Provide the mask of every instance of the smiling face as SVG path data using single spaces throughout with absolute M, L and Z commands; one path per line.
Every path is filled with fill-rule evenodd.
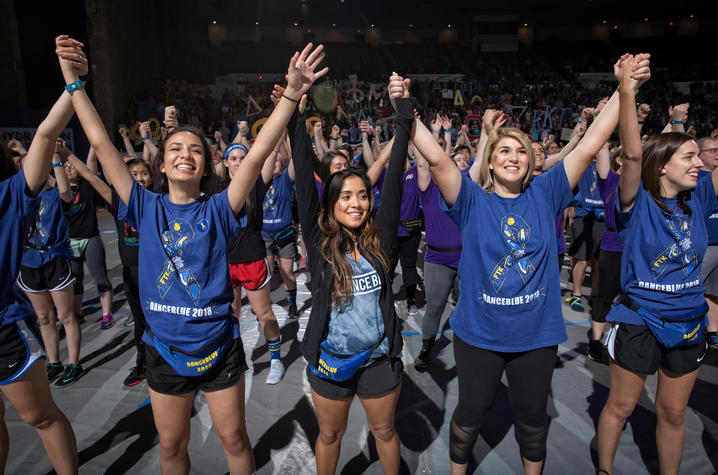
M 534 151 L 535 163 L 534 175 L 540 174 L 544 170 L 542 170 L 545 159 L 545 153 L 543 147 L 540 143 L 536 142 L 532 142 L 531 145 Z
M 227 158 L 223 160 L 224 165 L 228 168 L 230 179 L 233 178 L 238 169 L 242 159 L 246 156 L 246 152 L 242 149 L 236 148 L 231 151 Z
M 494 187 L 498 193 L 502 193 L 515 194 L 521 192 L 522 181 L 528 172 L 529 166 L 529 157 L 528 152 L 518 140 L 512 137 L 504 137 L 499 139 L 494 148 L 490 158 L 489 168 L 493 173 Z
M 130 174 L 131 174 L 133 179 L 146 189 L 149 189 L 152 183 L 152 180 L 150 172 L 147 166 L 143 164 L 134 164 L 129 167 Z
M 204 154 L 204 149 L 200 137 L 192 133 L 185 131 L 181 131 L 170 136 L 164 146 L 164 153 L 163 160 L 160 166 L 160 171 L 165 174 L 170 185 L 196 185 L 198 190 L 204 171 L 206 158 Z
M 675 197 L 679 192 L 689 190 L 695 187 L 698 179 L 698 172 L 704 164 L 699 155 L 699 148 L 695 141 L 689 139 L 679 147 L 671 156 L 661 170 L 661 175 L 659 179 L 661 190 L 661 194 L 666 197 Z
M 343 180 L 338 198 L 333 207 L 334 219 L 346 229 L 352 231 L 357 229 L 363 225 L 367 218 L 371 207 L 370 196 L 369 192 L 366 188 L 365 183 L 359 176 L 349 176 Z

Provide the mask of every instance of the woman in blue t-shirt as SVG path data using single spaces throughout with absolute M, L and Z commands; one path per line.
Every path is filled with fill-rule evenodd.
M 656 416 L 656 439 L 660 474 L 678 474 L 685 436 L 684 413 L 702 361 L 707 351 L 705 328 L 707 309 L 700 267 L 708 242 L 705 220 L 717 206 L 718 170 L 713 171 L 711 179 L 697 180 L 702 165 L 697 144 L 691 136 L 675 132 L 660 134 L 641 144 L 634 91 L 639 85 L 622 70 L 622 84 L 620 92 L 620 130 L 622 146 L 622 164 L 616 202 L 616 225 L 623 250 L 621 261 L 621 299 L 611 309 L 605 320 L 613 323 L 606 340 L 610 357 L 610 393 L 600 416 L 597 431 L 598 473 L 611 475 L 613 463 L 625 422 L 632 413 L 642 393 L 647 375 L 659 372 L 655 398 Z M 665 339 L 665 333 L 677 327 L 677 339 Z
M 215 180 L 209 147 L 201 132 L 191 127 L 180 127 L 170 131 L 159 147 L 156 162 L 169 191 L 160 195 L 150 192 L 134 181 L 83 88 L 71 60 L 83 51 L 69 40 L 58 39 L 57 46 L 61 69 L 68 87 L 74 87 L 72 102 L 84 130 L 122 202 L 119 216 L 139 231 L 140 293 L 145 310 L 147 330 L 143 338 L 147 345 L 147 378 L 154 417 L 160 440 L 160 465 L 163 473 L 188 473 L 190 468 L 188 451 L 191 411 L 194 392 L 199 389 L 205 392 L 211 415 L 231 473 L 248 473 L 254 470 L 253 455 L 245 424 L 244 373 L 247 368 L 237 322 L 230 309 L 233 297 L 226 255 L 229 239 L 239 226 L 236 219 L 267 157 L 280 137 L 299 99 L 315 80 L 327 72 L 327 68 L 314 72 L 324 57 L 322 45 L 312 51 L 311 43 L 291 57 L 287 77 L 287 88 L 226 190 L 208 197 Z
M 451 319 L 454 335 L 454 350 L 459 388 L 459 400 L 451 420 L 450 437 L 451 473 L 464 473 L 482 423 L 493 404 L 505 370 L 509 387 L 509 400 L 515 416 L 515 429 L 526 474 L 539 474 L 545 458 L 548 423 L 546 408 L 558 344 L 567 339 L 562 317 L 555 236 L 556 213 L 573 200 L 572 190 L 592 161 L 593 157 L 614 130 L 618 121 L 618 96 L 615 92 L 605 109 L 598 115 L 580 143 L 561 163 L 532 180 L 534 157 L 529 138 L 520 130 L 500 127 L 491 133 L 482 160 L 478 185 L 463 175 L 436 143 L 428 129 L 417 120 L 413 137 L 415 146 L 430 164 L 432 176 L 440 191 L 449 215 L 457 224 L 462 234 L 463 246 L 459 267 L 460 297 Z M 648 58 L 640 57 L 644 60 L 635 66 L 635 74 L 645 80 L 648 74 Z
M 37 129 L 22 168 L 18 171 L 4 144 L 0 144 L 0 255 L 0 390 L 17 411 L 23 421 L 34 427 L 57 474 L 75 474 L 78 469 L 78 457 L 76 440 L 70 422 L 56 405 L 50 392 L 45 365 L 37 363 L 46 358 L 40 338 L 35 329 L 33 308 L 24 294 L 16 289 L 14 283 L 19 271 L 24 247 L 29 230 L 37 215 L 40 200 L 37 196 L 47 179 L 56 139 L 73 115 L 69 94 L 64 92 Z M 5 405 L 0 397 L 0 473 L 4 473 L 9 447 L 9 434 L 4 421 Z M 82 74 L 87 74 L 87 64 L 83 55 L 78 59 L 85 65 L 78 70 Z

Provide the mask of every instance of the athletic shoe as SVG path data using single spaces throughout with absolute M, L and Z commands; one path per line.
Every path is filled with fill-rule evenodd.
M 589 347 L 587 353 L 587 357 L 592 360 L 596 361 L 601 362 L 603 357 L 603 346 L 600 340 L 595 340 L 591 339 L 589 342 Z
M 101 329 L 104 330 L 109 329 L 114 325 L 113 316 L 112 314 L 107 314 L 102 316 L 102 320 L 100 326 Z
M 129 375 L 125 378 L 124 383 L 123 381 L 124 386 L 130 387 L 134 386 L 138 384 L 145 379 L 145 375 L 138 371 L 137 367 L 133 367 L 131 370 Z
M 132 314 L 130 314 L 130 316 L 129 314 L 125 320 L 124 325 L 125 326 L 134 326 L 135 324 L 134 318 Z
M 707 341 L 710 348 L 715 351 L 718 351 L 718 332 L 708 332 L 708 339 Z
M 432 359 L 432 353 L 431 349 L 423 349 L 418 356 L 415 361 L 415 367 L 417 371 L 423 372 L 428 370 L 430 363 Z
M 80 378 L 84 371 L 80 364 L 69 363 L 65 368 L 62 375 L 55 384 L 55 386 L 60 387 L 65 387 L 70 385 L 77 381 Z
M 564 301 L 569 304 L 570 308 L 575 311 L 580 312 L 586 311 L 583 305 L 581 296 L 571 295 L 571 296 L 566 298 Z
M 272 359 L 270 369 L 268 375 L 266 379 L 266 384 L 272 385 L 276 384 L 280 382 L 285 372 L 284 366 L 280 359 Z
M 299 313 L 296 304 L 290 304 L 288 308 L 288 317 L 292 319 L 295 319 L 299 317 Z
M 408 308 L 408 316 L 415 316 L 418 314 L 418 310 L 416 305 L 413 303 L 411 303 Z
M 47 363 L 46 367 L 47 371 L 48 381 L 50 384 L 62 374 L 64 370 L 64 365 L 60 362 L 55 363 Z

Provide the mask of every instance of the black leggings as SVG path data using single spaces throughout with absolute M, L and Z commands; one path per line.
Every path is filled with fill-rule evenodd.
M 392 251 L 392 260 L 391 267 L 393 280 L 394 274 L 394 270 L 398 261 L 400 261 L 402 270 L 402 279 L 406 298 L 413 301 L 415 297 L 415 291 L 418 280 L 417 265 L 417 258 L 421 237 L 421 233 L 417 233 L 409 236 L 398 237 L 395 245 Z
M 136 362 L 137 371 L 143 375 L 143 369 L 146 365 L 144 344 L 141 338 L 145 331 L 146 324 L 144 315 L 140 301 L 139 294 L 138 267 L 123 266 L 123 273 L 124 289 L 127 300 L 134 319 L 134 333 L 135 343 L 137 351 Z
M 611 308 L 614 299 L 621 292 L 620 282 L 621 260 L 622 252 L 617 252 L 601 250 L 598 261 L 599 271 L 599 279 L 597 295 L 594 299 L 593 305 L 590 312 L 591 320 L 598 323 L 605 323 L 607 315 Z M 600 277 L 605 275 L 605 279 Z
M 503 372 L 506 372 L 509 389 L 509 402 L 515 416 L 515 432 L 522 456 L 533 463 L 545 460 L 548 423 L 547 406 L 557 350 L 557 346 L 536 349 L 518 353 L 504 353 L 473 347 L 454 335 L 453 345 L 458 378 L 459 400 L 452 417 L 450 431 L 450 460 L 458 464 L 468 463 L 483 421 L 494 403 Z

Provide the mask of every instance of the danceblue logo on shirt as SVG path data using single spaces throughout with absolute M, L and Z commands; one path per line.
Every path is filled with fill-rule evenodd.
M 693 246 L 690 238 L 692 226 L 692 218 L 683 216 L 671 216 L 666 218 L 670 233 L 674 236 L 676 242 L 672 244 L 659 255 L 651 264 L 651 268 L 654 279 L 660 277 L 665 270 L 667 265 L 673 261 L 680 259 L 680 264 L 685 274 L 688 275 L 694 271 L 698 263 L 696 250 Z
M 190 268 L 184 262 L 182 255 L 188 244 L 194 238 L 194 230 L 185 220 L 177 219 L 171 222 L 161 233 L 162 242 L 167 254 L 170 258 L 166 261 L 162 272 L 156 280 L 159 292 L 162 298 L 166 295 L 177 277 L 195 303 L 199 300 L 200 287 Z
M 206 232 L 208 229 L 208 221 L 206 218 L 202 218 L 196 223 L 196 227 L 199 232 Z
M 490 278 L 497 293 L 500 290 L 504 283 L 510 271 L 514 268 L 522 280 L 525 284 L 535 271 L 534 266 L 526 256 L 526 244 L 530 236 L 530 229 L 525 220 L 521 217 L 510 213 L 502 218 L 501 225 L 505 240 L 509 248 L 509 253 L 500 260 L 493 270 Z

